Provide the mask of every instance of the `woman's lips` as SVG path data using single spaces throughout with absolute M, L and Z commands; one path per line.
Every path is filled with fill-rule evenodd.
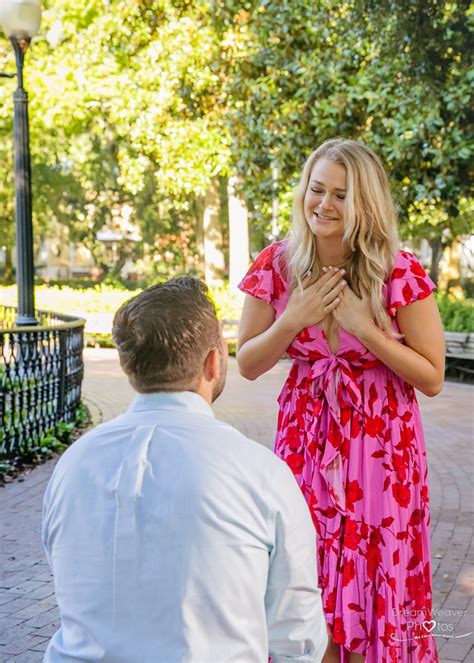
M 337 218 L 323 215 L 318 214 L 320 213 L 314 212 L 314 214 L 318 220 L 324 221 L 328 221 L 337 220 Z

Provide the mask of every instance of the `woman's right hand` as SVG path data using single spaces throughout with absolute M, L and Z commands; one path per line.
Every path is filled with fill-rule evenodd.
M 325 273 L 316 281 L 309 285 L 311 275 L 303 281 L 303 291 L 297 286 L 291 293 L 286 307 L 281 317 L 285 319 L 285 323 L 297 333 L 307 327 L 320 324 L 325 317 L 334 310 L 339 302 L 338 296 L 346 285 L 343 269 L 334 270 L 334 268 Z

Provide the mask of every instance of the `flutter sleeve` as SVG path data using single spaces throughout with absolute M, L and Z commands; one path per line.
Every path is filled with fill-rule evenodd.
M 388 282 L 387 286 L 387 308 L 389 315 L 395 316 L 398 308 L 428 297 L 436 288 L 435 284 L 428 276 L 417 258 L 411 253 L 404 251 L 400 251 L 397 257 L 396 263 Z
M 280 299 L 287 289 L 281 268 L 282 250 L 282 243 L 274 243 L 262 250 L 241 281 L 238 285 L 239 289 L 248 294 L 264 301 L 274 306 L 276 301 Z

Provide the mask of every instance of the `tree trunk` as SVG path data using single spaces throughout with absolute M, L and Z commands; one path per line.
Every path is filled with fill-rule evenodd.
M 229 285 L 232 292 L 238 292 L 237 285 L 244 275 L 248 268 L 249 262 L 249 247 L 248 214 L 247 209 L 243 200 L 239 198 L 236 192 L 236 187 L 237 181 L 235 175 L 229 179 L 228 186 L 229 233 Z
M 13 282 L 13 272 L 12 251 L 12 247 L 7 245 L 6 247 L 5 258 L 4 279 L 6 283 Z
M 206 283 L 210 286 L 221 287 L 224 282 L 224 275 L 225 263 L 223 249 L 223 242 L 220 215 L 220 183 L 218 178 L 214 178 L 211 183 L 205 198 L 203 219 L 204 235 L 205 279 Z
M 428 240 L 432 251 L 431 265 L 430 267 L 429 276 L 433 282 L 437 285 L 439 276 L 439 268 L 444 248 L 445 248 L 440 238 L 432 238 Z
M 205 279 L 205 266 L 204 243 L 203 205 L 203 200 L 200 198 L 193 198 L 191 205 L 191 212 L 193 220 L 193 224 L 195 231 L 195 244 L 197 259 L 195 266 L 195 269 L 200 279 Z

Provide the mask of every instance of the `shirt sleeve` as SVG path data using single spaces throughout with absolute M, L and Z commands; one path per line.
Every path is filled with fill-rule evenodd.
M 273 663 L 284 663 L 290 661 L 318 663 L 322 660 L 327 646 L 327 629 L 322 606 L 321 591 L 318 587 L 316 545 L 316 534 L 307 505 L 290 469 L 284 464 L 281 473 L 278 473 L 279 491 L 282 507 L 275 515 L 275 544 L 270 557 L 270 564 L 265 602 L 268 628 L 269 652 Z
M 405 251 L 400 251 L 393 271 L 388 282 L 387 301 L 387 308 L 389 315 L 395 316 L 398 308 L 428 297 L 437 288 L 428 276 L 420 263 L 414 255 Z
M 262 250 L 241 281 L 238 285 L 239 289 L 252 296 L 271 304 L 283 294 L 286 290 L 285 284 L 279 266 L 279 260 L 281 247 L 279 243 L 274 243 Z
M 53 486 L 55 481 L 56 467 L 49 481 L 43 498 L 42 515 L 42 540 L 45 556 L 52 573 L 53 569 L 50 540 L 51 501 L 51 494 L 53 490 Z

